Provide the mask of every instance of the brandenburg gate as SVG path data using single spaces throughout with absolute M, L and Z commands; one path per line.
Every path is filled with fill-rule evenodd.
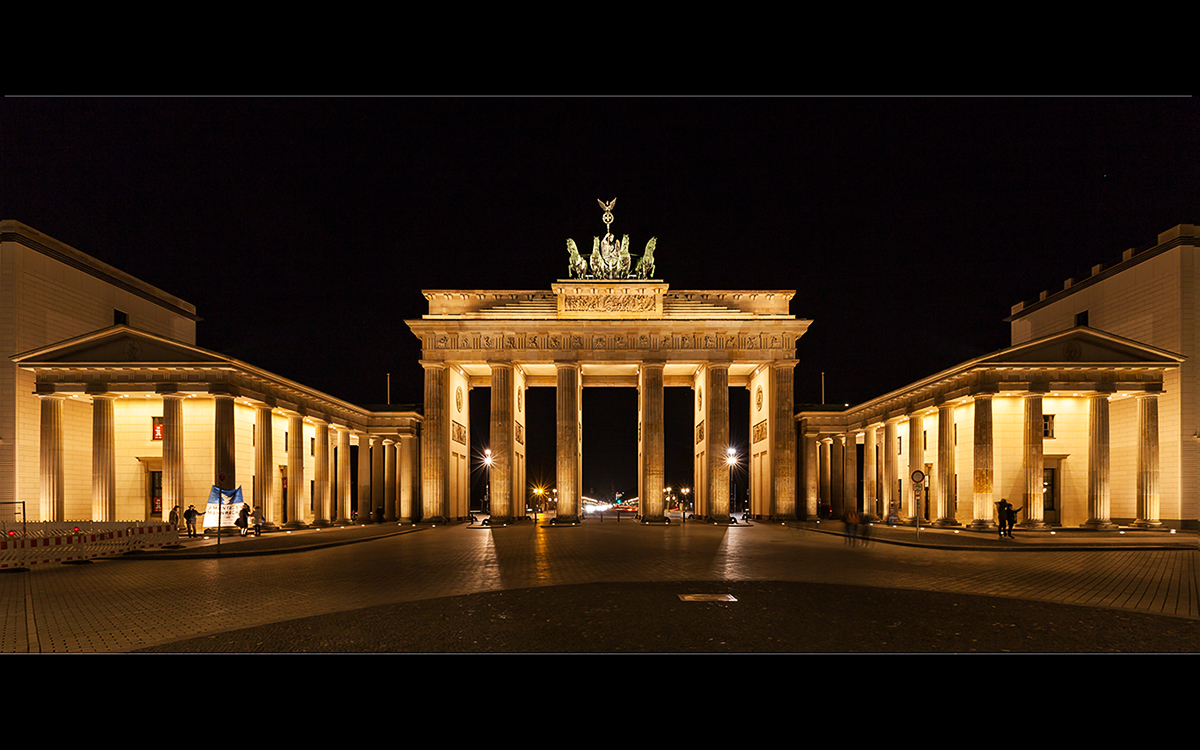
M 531 387 L 556 387 L 558 524 L 574 524 L 580 520 L 582 477 L 582 387 L 636 387 L 638 391 L 638 490 L 642 523 L 665 523 L 664 474 L 664 387 L 683 386 L 694 391 L 694 515 L 714 523 L 729 523 L 729 387 L 740 386 L 750 389 L 750 462 L 751 516 L 762 519 L 796 518 L 796 443 L 792 393 L 796 343 L 811 323 L 789 313 L 793 291 L 678 291 L 654 276 L 654 238 L 641 257 L 630 255 L 628 234 L 619 242 L 608 230 L 603 240 L 595 238 L 589 260 L 568 239 L 569 276 L 539 291 L 425 290 L 429 313 L 407 323 L 422 344 L 425 407 L 421 441 L 422 518 L 429 521 L 464 519 L 468 514 L 471 463 L 468 390 L 490 386 L 491 524 L 525 516 L 526 417 L 524 392 Z M 610 229 L 613 202 L 603 204 L 606 230 Z

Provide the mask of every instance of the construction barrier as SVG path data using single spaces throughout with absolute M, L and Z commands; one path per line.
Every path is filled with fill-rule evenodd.
M 0 538 L 0 568 L 24 568 L 39 564 L 77 562 L 178 543 L 178 530 L 170 524 L 88 524 L 94 527 L 107 526 L 113 530 L 80 530 L 79 526 L 67 523 L 43 524 L 28 524 L 28 536 L 20 537 L 9 535 Z

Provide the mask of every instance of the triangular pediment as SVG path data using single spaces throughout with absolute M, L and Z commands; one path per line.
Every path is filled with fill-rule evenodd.
M 1041 364 L 1070 365 L 1083 365 L 1092 364 L 1103 365 L 1126 364 L 1132 365 L 1175 364 L 1182 362 L 1186 358 L 1181 355 L 1090 328 L 1079 327 L 1005 349 L 981 359 L 978 364 L 1036 365 Z
M 228 359 L 212 352 L 124 326 L 115 326 L 17 355 L 12 360 L 23 366 L 119 365 L 158 364 L 199 365 L 227 364 Z

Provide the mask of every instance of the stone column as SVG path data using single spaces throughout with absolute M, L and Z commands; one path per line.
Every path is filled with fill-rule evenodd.
M 382 512 L 385 496 L 386 485 L 385 481 L 386 465 L 386 446 L 384 440 L 380 437 L 372 436 L 370 440 L 371 448 L 371 499 L 369 516 L 371 524 L 382 518 Z
M 234 398 L 231 394 L 215 393 L 214 440 L 214 448 L 215 462 L 213 483 L 224 491 L 231 491 L 237 487 L 236 466 L 236 442 L 234 418 Z
M 385 477 L 385 490 L 384 495 L 383 518 L 384 522 L 396 522 L 396 510 L 398 495 L 398 442 L 395 438 L 384 439 L 385 463 L 384 471 Z
M 955 451 L 954 438 L 955 432 L 954 405 L 942 403 L 938 407 L 938 427 L 939 431 L 936 503 L 935 524 L 946 526 L 958 525 L 956 514 L 955 479 Z
M 864 457 L 863 464 L 864 494 L 863 503 L 865 513 L 873 517 L 878 517 L 880 512 L 877 500 L 878 496 L 877 477 L 877 447 L 878 431 L 875 426 L 868 426 L 864 435 Z
M 820 503 L 826 505 L 832 509 L 832 462 L 833 442 L 831 438 L 822 438 L 818 442 L 819 466 L 818 492 Z
M 292 412 L 288 417 L 287 450 L 287 476 L 288 484 L 286 496 L 286 521 L 283 525 L 287 528 L 305 528 L 303 498 L 306 494 L 304 484 L 304 458 L 305 448 L 304 443 L 303 416 Z
M 805 513 L 808 520 L 817 518 L 820 490 L 819 445 L 816 433 L 806 432 L 803 438 L 803 447 L 805 459 Z
M 504 524 L 524 516 L 524 505 L 518 510 L 515 505 L 519 498 L 513 498 L 514 444 L 514 417 L 515 413 L 514 366 L 509 362 L 491 362 L 490 431 L 491 466 L 489 470 L 489 486 L 492 524 Z
M 111 394 L 97 393 L 92 395 L 93 413 L 92 448 L 92 521 L 108 522 L 116 520 L 116 471 L 114 417 L 114 398 Z
M 55 393 L 39 394 L 41 399 L 40 430 L 40 521 L 65 521 L 65 474 L 63 420 L 63 396 Z
M 771 406 L 773 413 L 772 439 L 773 473 L 773 518 L 782 521 L 796 520 L 796 467 L 797 463 L 794 400 L 794 370 L 797 360 L 778 360 L 771 364 L 772 385 Z
M 1159 515 L 1160 507 L 1159 478 L 1159 448 L 1158 393 L 1142 393 L 1137 396 L 1137 432 L 1138 440 L 1136 496 L 1136 519 L 1133 525 L 1143 527 L 1157 527 L 1162 525 Z
M 642 523 L 666 523 L 664 490 L 665 486 L 664 472 L 664 362 L 642 362 L 639 373 L 639 421 L 641 432 L 641 447 L 642 485 L 640 492 L 643 511 Z
M 170 509 L 178 506 L 180 510 L 180 518 L 187 508 L 184 478 L 183 412 L 184 398 L 177 393 L 166 390 L 167 386 L 160 386 L 163 403 L 163 439 L 162 443 L 163 461 L 163 500 L 164 508 L 169 515 Z
M 252 505 L 261 510 L 267 523 L 274 524 L 278 518 L 272 511 L 274 492 L 275 469 L 273 455 L 273 409 L 268 405 L 261 404 L 256 407 L 255 416 L 255 478 Z
M 970 527 L 980 529 L 995 529 L 994 478 L 993 411 L 993 396 L 989 394 L 977 394 L 974 399 L 973 414 L 973 517 Z
M 402 523 L 412 523 L 416 521 L 414 497 L 416 456 L 413 454 L 416 446 L 416 437 L 411 435 L 402 435 L 400 439 L 399 458 L 398 521 Z
M 319 420 L 314 420 L 315 434 L 313 457 L 314 461 L 313 486 L 313 526 L 328 526 L 331 517 L 330 510 L 331 479 L 329 475 L 329 423 Z
M 709 516 L 712 521 L 719 523 L 730 523 L 730 467 L 727 459 L 729 443 L 729 408 L 728 363 L 707 364 L 705 378 L 707 396 L 704 407 L 705 413 L 708 468 Z
M 557 421 L 556 452 L 557 511 L 554 523 L 570 524 L 579 522 L 581 507 L 581 459 L 580 454 L 581 438 L 580 434 L 581 418 L 581 369 L 577 362 L 557 362 L 556 417 Z
M 1109 402 L 1107 393 L 1094 393 L 1088 395 L 1089 411 L 1088 438 L 1088 469 L 1087 508 L 1088 518 L 1082 526 L 1089 528 L 1115 528 L 1111 522 L 1110 479 L 1110 435 Z
M 353 487 L 353 480 L 351 468 L 351 433 L 349 429 L 343 428 L 337 428 L 338 443 L 337 454 L 337 477 L 338 485 L 336 523 L 345 525 L 351 522 L 351 503 Z
M 897 420 L 890 419 L 885 422 L 884 429 L 884 446 L 882 452 L 884 466 L 881 497 L 883 502 L 884 518 L 890 518 L 894 514 L 898 519 L 901 514 L 898 504 L 900 500 L 895 494 L 897 490 L 898 474 L 898 449 Z
M 924 472 L 924 423 L 923 416 L 919 414 L 910 414 L 908 418 L 909 430 L 908 445 L 909 467 L 903 483 L 908 507 L 907 517 L 909 521 L 915 522 L 917 518 L 924 519 L 924 498 L 916 499 L 917 486 L 912 480 L 912 473 L 917 470 Z
M 1024 520 L 1020 525 L 1030 527 L 1044 526 L 1043 497 L 1044 456 L 1043 447 L 1044 433 L 1043 410 L 1043 395 L 1039 393 L 1027 393 L 1024 397 L 1023 462 L 1024 482 L 1023 505 Z M 1105 431 L 1107 436 L 1107 425 Z
M 358 455 L 357 510 L 357 522 L 361 524 L 370 523 L 372 490 L 371 489 L 371 451 L 369 434 L 361 431 L 356 432 L 358 443 Z
M 421 490 L 422 520 L 444 520 L 447 512 L 446 503 L 446 481 L 449 429 L 446 413 L 446 374 L 445 365 L 439 362 L 422 362 L 425 374 L 424 391 L 424 420 L 421 435 Z
M 831 511 L 835 518 L 842 518 L 846 512 L 845 491 L 845 459 L 846 437 L 843 433 L 832 437 L 830 448 L 830 486 L 829 490 Z
M 862 511 L 858 495 L 858 477 L 857 434 L 852 430 L 846 434 L 844 472 L 844 505 L 847 511 L 851 510 Z

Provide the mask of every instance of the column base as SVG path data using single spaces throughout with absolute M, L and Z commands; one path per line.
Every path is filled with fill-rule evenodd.
M 289 521 L 280 528 L 287 530 L 298 530 L 307 528 L 310 526 L 306 523 L 301 521 Z
M 936 527 L 960 527 L 963 525 L 955 519 L 940 519 L 931 524 Z
M 352 519 L 345 517 L 343 517 L 334 522 L 335 525 L 350 525 L 354 523 Z
M 312 527 L 328 527 L 333 525 L 333 522 L 323 519 L 316 519 L 311 524 Z
M 1015 527 L 1025 529 L 1048 529 L 1058 525 L 1048 523 L 1043 520 L 1038 521 L 1026 521 L 1017 523 Z
M 1151 521 L 1137 520 L 1130 524 L 1133 528 L 1158 528 L 1163 526 L 1162 521 Z

